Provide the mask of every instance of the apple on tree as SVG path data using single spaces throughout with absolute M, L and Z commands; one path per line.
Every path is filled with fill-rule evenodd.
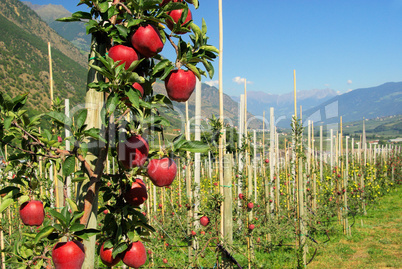
M 115 45 L 110 48 L 108 54 L 115 62 L 120 61 L 119 65 L 124 64 L 125 64 L 125 69 L 127 70 L 133 62 L 139 59 L 137 52 L 131 47 L 126 46 L 122 45 Z
M 171 30 L 173 31 L 174 27 L 174 25 L 179 23 L 179 21 L 184 14 L 184 9 L 176 9 L 178 10 L 173 10 L 168 12 L 167 15 L 169 15 L 173 20 L 173 22 L 170 18 L 166 20 L 167 27 Z M 189 8 L 188 11 L 188 12 L 186 17 L 181 25 L 183 26 L 187 23 L 192 20 L 192 14 Z M 176 34 L 183 34 L 186 32 L 182 31 L 178 31 L 180 32 L 173 32 Z
M 120 262 L 122 256 L 118 255 L 113 259 L 112 252 L 113 252 L 113 248 L 104 248 L 104 243 L 103 243 L 100 250 L 100 256 L 101 260 L 106 266 L 111 267 L 115 265 Z
M 147 141 L 143 137 L 139 135 L 133 135 L 127 139 L 124 143 L 118 143 L 118 158 L 122 165 L 127 169 L 134 167 L 139 167 L 143 166 L 147 159 L 149 151 L 149 145 Z
M 135 50 L 145 57 L 150 58 L 161 52 L 164 46 L 159 31 L 154 25 L 148 24 L 147 25 L 141 26 L 134 32 L 131 38 L 131 42 Z
M 155 185 L 159 187 L 167 186 L 171 185 L 176 175 L 177 171 L 177 166 L 173 159 L 165 157 L 166 158 L 158 159 L 154 159 L 150 160 L 147 168 L 147 172 L 150 179 L 153 183 Z
M 74 240 L 75 241 L 61 242 L 57 243 L 53 248 L 52 253 L 52 260 L 55 266 L 55 269 L 81 269 L 83 263 L 85 258 L 85 252 L 84 247 L 82 243 Z
M 20 207 L 19 211 L 20 217 L 24 225 L 33 226 L 39 226 L 43 223 L 44 219 L 45 212 L 44 211 L 43 204 L 41 201 L 33 200 L 32 201 L 28 201 L 22 204 Z
M 145 183 L 140 179 L 138 177 L 132 184 L 131 186 L 123 195 L 124 198 L 129 205 L 135 206 L 139 206 L 144 203 L 147 199 L 148 197 Z
M 177 70 L 172 70 L 165 80 L 165 87 L 169 98 L 174 101 L 180 102 L 184 102 L 188 100 L 193 92 L 195 88 L 196 84 L 196 77 L 194 73 L 190 70 L 175 69 Z
M 206 226 L 208 225 L 210 221 L 208 217 L 206 216 L 204 216 L 200 218 L 200 223 L 202 226 Z
M 124 264 L 130 267 L 137 268 L 138 268 L 145 264 L 147 257 L 146 249 L 141 241 L 131 243 L 128 247 L 127 250 L 123 252 L 122 256 L 122 260 Z

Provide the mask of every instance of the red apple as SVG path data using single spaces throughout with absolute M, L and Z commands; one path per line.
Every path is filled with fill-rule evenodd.
M 254 224 L 250 224 L 248 227 L 249 230 L 253 230 L 255 227 L 255 225 Z
M 200 233 L 201 235 L 205 235 L 205 231 L 201 231 Z
M 139 206 L 144 203 L 147 199 L 148 198 L 146 186 L 144 182 L 141 179 L 137 178 L 132 184 L 130 188 L 123 194 L 124 198 L 129 205 L 135 206 Z
M 240 197 L 238 198 L 242 200 L 244 197 L 245 196 L 241 193 L 240 192 L 238 196 Z
M 192 230 L 191 233 L 192 236 L 195 236 L 196 234 L 196 232 Z
M 206 226 L 208 225 L 210 221 L 208 217 L 206 216 L 204 216 L 200 218 L 200 223 L 202 226 Z
M 136 241 L 138 242 L 134 242 L 129 245 L 127 250 L 122 254 L 122 260 L 124 264 L 130 267 L 137 268 L 141 267 L 146 262 L 147 258 L 146 250 L 142 242 L 140 241 Z
M 251 209 L 254 207 L 254 204 L 251 202 L 250 201 L 247 205 L 248 208 Z
M 148 58 L 152 57 L 159 53 L 163 49 L 164 45 L 157 27 L 150 24 L 144 26 L 140 26 L 134 33 L 131 38 L 131 42 L 135 50 L 145 57 Z
M 265 159 L 265 163 L 269 163 L 269 159 Z
M 168 261 L 165 257 L 163 260 L 163 263 L 167 264 L 168 262 Z
M 85 252 L 84 247 L 82 243 L 78 241 L 69 241 L 67 242 L 60 242 L 56 244 L 53 248 L 52 253 L 52 260 L 55 266 L 55 269 L 81 269 L 83 263 L 85 258 Z
M 125 64 L 125 69 L 127 70 L 133 62 L 139 59 L 137 52 L 132 48 L 127 46 L 121 45 L 115 45 L 109 49 L 108 55 L 112 58 L 115 62 L 120 61 L 119 65 L 124 64 Z
M 173 22 L 170 18 L 166 20 L 167 27 L 171 30 L 173 30 L 175 24 L 177 24 L 182 16 L 184 9 L 179 9 L 175 10 L 172 10 L 167 13 L 171 18 L 172 16 Z M 192 14 L 189 8 L 188 11 L 188 12 L 186 17 L 183 23 L 181 24 L 182 26 L 189 22 L 191 19 L 192 21 Z M 184 34 L 185 32 L 180 31 L 178 32 L 174 32 L 177 34 Z
M 177 171 L 177 167 L 175 162 L 170 158 L 164 158 L 160 159 L 151 159 L 148 165 L 147 172 L 149 177 L 153 183 L 155 185 L 159 187 L 168 186 L 172 183 L 175 178 Z
M 142 99 L 142 98 L 144 94 L 144 90 L 141 84 L 137 82 L 136 82 L 131 86 L 135 89 L 138 90 L 141 94 L 140 98 Z
M 168 95 L 171 100 L 179 102 L 183 102 L 187 101 L 190 97 L 195 88 L 196 82 L 196 75 L 190 70 L 186 70 L 178 69 L 176 70 L 172 70 L 165 80 L 165 87 Z
M 20 217 L 22 221 L 25 225 L 32 226 L 39 226 L 43 223 L 45 214 L 44 212 L 43 203 L 40 201 L 33 200 L 24 203 L 21 205 L 19 211 Z
M 111 267 L 115 265 L 120 262 L 121 258 L 120 255 L 117 255 L 113 260 L 112 251 L 113 253 L 113 248 L 109 248 L 105 249 L 104 247 L 104 243 L 103 243 L 100 250 L 100 257 L 102 261 L 106 266 Z
M 143 137 L 139 135 L 134 135 L 129 138 L 123 143 L 118 143 L 118 158 L 122 165 L 127 169 L 134 167 L 139 167 L 143 166 L 147 159 L 149 151 L 149 145 L 147 141 Z

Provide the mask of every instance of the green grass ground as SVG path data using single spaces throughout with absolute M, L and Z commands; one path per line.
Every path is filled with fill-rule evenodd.
M 314 259 L 306 268 L 362 268 L 367 269 L 376 268 L 402 268 L 402 187 L 400 186 L 388 195 L 379 199 L 378 203 L 367 210 L 367 215 L 358 217 L 352 229 L 352 236 L 339 235 L 331 238 L 329 242 L 320 246 L 318 253 Z

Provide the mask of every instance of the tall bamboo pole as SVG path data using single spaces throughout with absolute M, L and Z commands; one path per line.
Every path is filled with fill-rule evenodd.
M 224 116 L 223 103 L 223 75 L 222 71 L 223 67 L 223 23 L 222 0 L 219 0 L 219 108 L 221 128 L 220 133 L 221 134 L 223 133 Z M 223 140 L 223 136 L 221 135 L 219 137 L 219 170 L 220 194 L 223 195 L 223 147 L 224 149 Z M 221 221 L 220 229 L 221 231 L 221 235 L 223 235 L 223 222 Z M 221 207 L 221 220 L 223 217 L 223 207 Z
M 200 209 L 200 185 L 201 153 L 195 153 L 194 160 L 195 165 L 194 172 L 194 182 L 195 186 L 194 191 L 194 225 L 197 230 L 199 229 L 198 213 Z M 201 127 L 200 129 L 201 121 L 201 96 L 202 98 L 201 89 L 201 82 L 197 79 L 195 91 L 195 101 L 196 99 L 195 106 L 195 141 L 201 141 Z

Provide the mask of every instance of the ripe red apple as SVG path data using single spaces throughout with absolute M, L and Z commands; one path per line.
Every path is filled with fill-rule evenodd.
M 265 159 L 265 163 L 269 163 L 269 159 Z
M 149 177 L 153 183 L 155 185 L 159 187 L 168 186 L 172 183 L 175 178 L 177 172 L 177 168 L 176 163 L 172 160 L 174 159 L 169 158 L 165 157 L 167 158 L 158 159 L 154 159 L 150 160 L 148 165 L 147 172 Z
M 137 82 L 135 82 L 132 86 L 133 88 L 138 90 L 141 94 L 140 98 L 142 99 L 142 98 L 144 94 L 144 90 L 141 84 Z
M 238 195 L 240 197 L 238 198 L 242 200 L 244 197 L 245 196 L 241 193 Z
M 82 243 L 78 241 L 69 241 L 67 242 L 60 242 L 56 244 L 53 248 L 52 253 L 52 260 L 55 266 L 55 269 L 81 269 L 83 263 L 85 258 L 85 252 L 84 247 Z
M 173 30 L 174 26 L 174 25 L 178 23 L 184 11 L 184 9 L 176 9 L 178 10 L 173 10 L 168 12 L 167 14 L 171 17 L 172 17 L 173 21 L 170 19 L 168 19 L 166 20 L 167 26 L 170 30 Z M 192 21 L 192 14 L 189 8 L 188 11 L 187 16 L 182 24 L 182 26 L 189 22 L 191 19 Z M 184 34 L 185 32 L 180 31 L 178 32 L 174 32 L 177 34 Z
M 255 227 L 255 225 L 254 224 L 250 224 L 248 227 L 249 230 L 253 230 Z
M 130 188 L 123 194 L 124 198 L 129 205 L 135 206 L 139 206 L 144 203 L 147 199 L 148 198 L 146 186 L 144 182 L 141 179 L 137 178 L 132 184 Z
M 100 250 L 100 257 L 102 261 L 106 266 L 111 267 L 115 265 L 120 262 L 122 256 L 118 255 L 113 259 L 112 252 L 113 252 L 113 248 L 109 248 L 105 249 L 104 247 L 104 243 L 103 243 Z
M 167 264 L 168 262 L 168 261 L 165 257 L 163 260 L 163 263 Z
M 196 75 L 190 70 L 186 70 L 178 69 L 176 70 L 172 70 L 165 80 L 165 86 L 168 96 L 171 100 L 179 102 L 183 102 L 187 101 L 190 97 L 195 88 L 196 82 Z
M 205 235 L 205 231 L 201 231 L 200 233 L 201 235 Z
M 196 233 L 193 229 L 191 232 L 192 237 L 193 236 L 197 235 L 196 234 Z
M 112 58 L 115 62 L 120 61 L 119 65 L 124 64 L 125 64 L 125 69 L 127 70 L 133 62 L 139 59 L 137 52 L 132 48 L 127 46 L 121 45 L 115 45 L 109 49 L 108 55 Z
M 254 207 L 254 204 L 251 202 L 250 201 L 247 205 L 248 208 L 251 209 Z
M 202 226 L 206 226 L 208 225 L 210 221 L 208 217 L 206 216 L 204 216 L 200 218 L 200 223 Z
M 135 50 L 145 57 L 148 58 L 152 57 L 159 53 L 163 49 L 164 45 L 158 30 L 154 25 L 148 24 L 144 26 L 140 26 L 134 33 L 131 38 L 131 42 Z
M 22 221 L 25 225 L 32 226 L 39 226 L 43 223 L 44 219 L 45 212 L 44 211 L 43 204 L 41 201 L 31 200 L 33 201 L 28 201 L 22 204 L 20 207 L 19 211 L 20 217 Z
M 146 261 L 147 257 L 146 250 L 142 242 L 140 241 L 136 241 L 138 242 L 134 242 L 129 245 L 127 250 L 122 254 L 122 260 L 124 264 L 130 267 L 137 268 L 141 267 Z
M 149 151 L 149 145 L 147 141 L 143 137 L 139 135 L 134 135 L 129 138 L 123 143 L 118 143 L 118 158 L 122 165 L 127 169 L 134 167 L 139 167 L 143 166 L 147 159 Z

